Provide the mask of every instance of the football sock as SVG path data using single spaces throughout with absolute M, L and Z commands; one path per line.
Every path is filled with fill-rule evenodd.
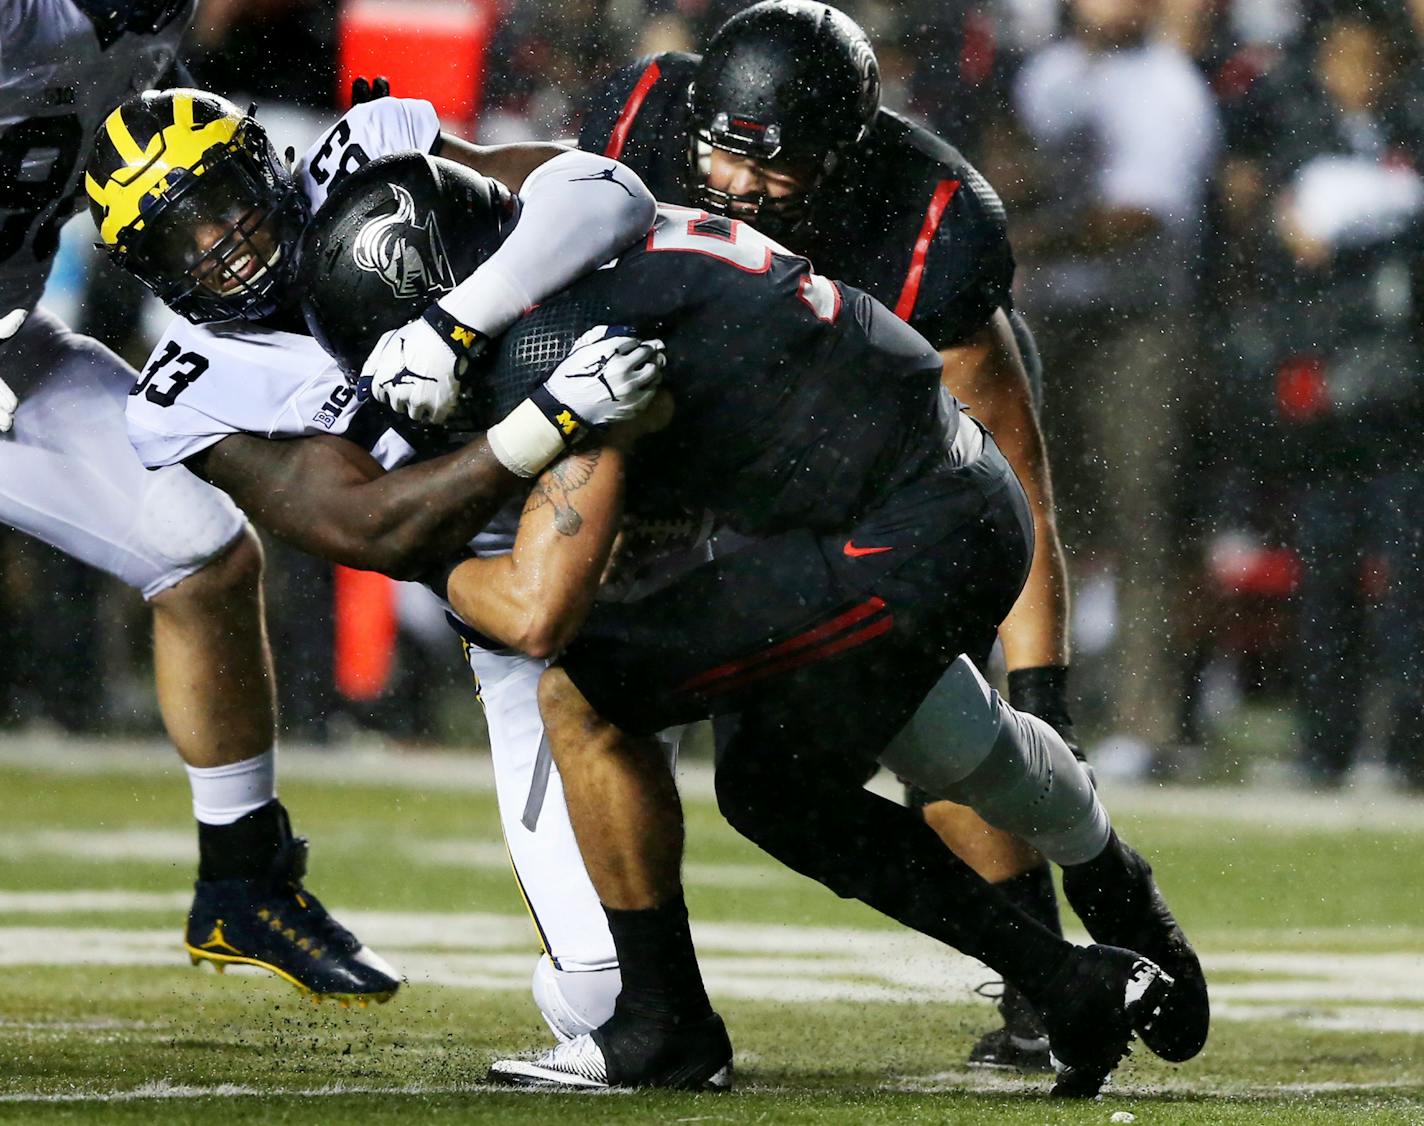
M 604 907 L 617 955 L 622 978 L 622 988 L 616 1004 L 616 1013 L 649 1018 L 664 1025 L 704 1020 L 712 1013 L 694 950 L 683 896 L 680 891 L 675 898 L 655 908 L 626 910 Z
M 1051 868 L 1045 863 L 1036 868 L 995 883 L 994 887 L 1019 909 L 1056 935 L 1062 935 L 1057 896 L 1053 883 Z
M 285 810 L 278 800 L 274 799 L 228 825 L 198 824 L 200 880 L 259 879 L 267 876 L 281 846 L 291 837 L 290 824 Z
M 230 825 L 275 799 L 276 747 L 243 761 L 210 768 L 186 767 L 190 783 L 194 816 L 200 824 L 215 826 Z

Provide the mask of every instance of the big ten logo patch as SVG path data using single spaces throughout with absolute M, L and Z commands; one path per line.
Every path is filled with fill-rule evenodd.
M 343 383 L 336 386 L 313 417 L 313 421 L 324 428 L 329 429 L 333 426 L 342 412 L 355 396 L 355 388 L 347 384 Z

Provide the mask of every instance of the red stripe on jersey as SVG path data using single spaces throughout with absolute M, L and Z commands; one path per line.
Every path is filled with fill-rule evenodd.
M 611 133 L 604 155 L 616 160 L 621 156 L 628 134 L 650 91 L 662 76 L 659 64 L 654 60 L 642 73 L 625 103 Z
M 959 180 L 941 180 L 936 187 L 929 205 L 918 237 L 914 245 L 911 261 L 895 310 L 897 316 L 908 322 L 916 304 L 922 281 L 927 254 L 948 205 L 960 185 Z
M 878 597 L 872 597 L 865 602 L 820 625 L 751 655 L 708 670 L 684 682 L 676 691 L 693 692 L 715 681 L 740 675 L 748 670 L 817 644 L 878 613 L 886 607 L 884 601 Z
M 798 652 L 784 658 L 755 667 L 739 675 L 720 680 L 701 691 L 703 697 L 713 697 L 741 690 L 761 680 L 791 672 L 805 666 L 827 660 L 838 654 L 866 643 L 888 632 L 894 625 L 893 614 L 887 614 L 848 634 L 842 635 L 815 647 Z

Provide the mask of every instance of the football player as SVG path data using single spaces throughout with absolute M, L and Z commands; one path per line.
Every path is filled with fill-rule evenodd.
M 731 1047 L 697 972 L 680 882 L 682 827 L 676 789 L 654 733 L 703 717 L 736 712 L 742 721 L 717 761 L 718 799 L 732 824 L 792 868 L 986 962 L 1022 990 L 1043 1014 L 1061 1069 L 1058 1094 L 1094 1095 L 1137 1033 L 1164 1058 L 1190 1059 L 1206 1040 L 1206 991 L 1199 964 L 1157 891 L 1147 864 L 1116 837 L 1084 769 L 1051 726 L 1000 701 L 961 653 L 983 658 L 1030 567 L 1033 527 L 1025 495 L 994 441 L 939 384 L 940 356 L 921 336 L 864 292 L 814 274 L 808 263 L 742 223 L 698 210 L 663 206 L 648 238 L 522 319 L 499 343 L 495 364 L 469 373 L 493 420 L 544 380 L 590 325 L 619 324 L 666 336 L 674 421 L 627 456 L 585 456 L 576 473 L 546 479 L 526 506 L 512 554 L 466 560 L 447 573 L 446 593 L 462 620 L 491 638 L 557 660 L 539 679 L 540 706 L 586 867 L 601 897 L 623 978 L 612 1017 L 532 1063 L 501 1061 L 494 1079 L 583 1089 L 616 1086 L 724 1087 L 730 1080 Z M 367 359 L 364 336 L 430 315 L 422 296 L 394 294 L 359 263 L 392 195 L 412 200 L 426 227 L 465 221 L 454 271 L 476 270 L 499 225 L 497 207 L 471 208 L 483 193 L 417 157 L 370 165 L 338 186 L 305 235 L 298 284 L 314 328 L 350 369 Z M 917 814 L 863 789 L 866 764 L 878 757 L 933 795 L 968 802 L 990 821 L 1026 837 L 1064 867 L 1068 896 L 1101 946 L 1077 949 L 1030 918 L 950 853 Z M 636 602 L 593 602 L 611 548 L 625 471 L 630 506 L 653 514 L 703 510 L 753 541 L 738 551 L 692 568 Z M 934 749 L 885 746 L 937 683 L 956 720 Z
M 307 843 L 294 835 L 275 788 L 275 693 L 261 597 L 262 559 L 258 540 L 227 497 L 180 469 L 147 472 L 128 443 L 123 414 L 137 375 L 118 357 L 37 305 L 80 184 L 84 144 L 111 107 L 125 96 L 152 85 L 172 67 L 193 4 L 187 0 L 3 0 L 0 4 L 0 473 L 0 517 L 8 524 L 114 575 L 141 593 L 153 610 L 156 689 L 165 726 L 187 768 L 198 827 L 198 878 L 184 941 L 193 961 L 260 965 L 316 996 L 361 1002 L 388 999 L 400 985 L 394 970 L 330 916 L 303 884 Z
M 863 30 L 836 8 L 811 0 L 767 0 L 738 13 L 717 32 L 701 57 L 676 51 L 640 60 L 612 76 L 585 115 L 579 146 L 617 158 L 636 170 L 660 201 L 689 205 L 747 222 L 813 261 L 819 271 L 868 291 L 932 341 L 942 358 L 944 383 L 994 434 L 1027 491 L 1035 523 L 1036 553 L 1025 590 L 1000 628 L 1012 704 L 1050 722 L 1077 750 L 1065 694 L 1068 666 L 1066 567 L 1055 525 L 1049 467 L 1022 359 L 1038 375 L 1037 355 L 1009 292 L 1015 267 L 1002 206 L 990 186 L 951 144 L 879 105 L 879 67 Z M 925 804 L 925 818 L 962 857 L 1044 925 L 1059 930 L 1057 907 L 1048 866 L 1037 851 L 951 802 Z M 999 1004 L 1006 1025 L 984 1035 L 969 1053 L 972 1064 L 1047 1069 L 1047 1040 L 1032 1008 L 1009 986 Z M 906 727 L 902 740 L 932 743 L 937 734 L 921 716 Z
M 259 526 L 321 557 L 403 578 L 419 578 L 447 563 L 507 500 L 528 490 L 529 478 L 563 452 L 568 434 L 639 409 L 657 372 L 654 352 L 617 339 L 598 341 L 574 359 L 572 371 L 468 446 L 452 447 L 441 428 L 414 424 L 407 413 L 445 420 L 457 369 L 529 306 L 646 234 L 656 206 L 638 178 L 608 159 L 544 144 L 482 150 L 443 133 L 430 103 L 387 96 L 356 106 L 318 139 L 288 173 L 272 152 L 259 123 L 222 99 L 196 91 L 170 91 L 129 99 L 108 117 L 91 147 L 87 187 L 102 246 L 184 316 L 173 319 L 128 401 L 128 430 L 141 461 L 154 470 L 209 481 L 228 491 Z M 306 215 L 345 174 L 382 155 L 410 150 L 434 152 L 493 173 L 518 196 L 491 182 L 506 213 L 498 247 L 474 278 L 455 288 L 446 248 L 460 230 L 421 225 L 412 201 L 390 193 L 387 214 L 360 247 L 359 263 L 393 292 L 442 298 L 391 350 L 402 366 L 379 374 L 367 399 L 307 332 L 289 283 L 292 252 Z M 526 817 L 527 799 L 539 774 L 541 735 L 533 690 L 543 662 L 466 642 L 489 723 L 501 812 L 514 865 L 541 937 L 576 984 L 557 992 L 535 982 L 541 1011 L 559 1028 L 581 981 L 607 979 L 613 946 L 564 814 L 556 776 L 544 779 L 544 814 Z M 518 512 L 516 507 L 477 541 L 482 551 L 507 549 Z

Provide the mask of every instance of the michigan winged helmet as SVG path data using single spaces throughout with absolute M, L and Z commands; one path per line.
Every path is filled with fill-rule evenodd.
M 85 179 L 100 246 L 176 312 L 197 323 L 267 316 L 278 307 L 307 214 L 307 202 L 280 161 L 259 122 L 224 98 L 190 88 L 146 92 L 125 101 L 107 117 L 95 136 Z

